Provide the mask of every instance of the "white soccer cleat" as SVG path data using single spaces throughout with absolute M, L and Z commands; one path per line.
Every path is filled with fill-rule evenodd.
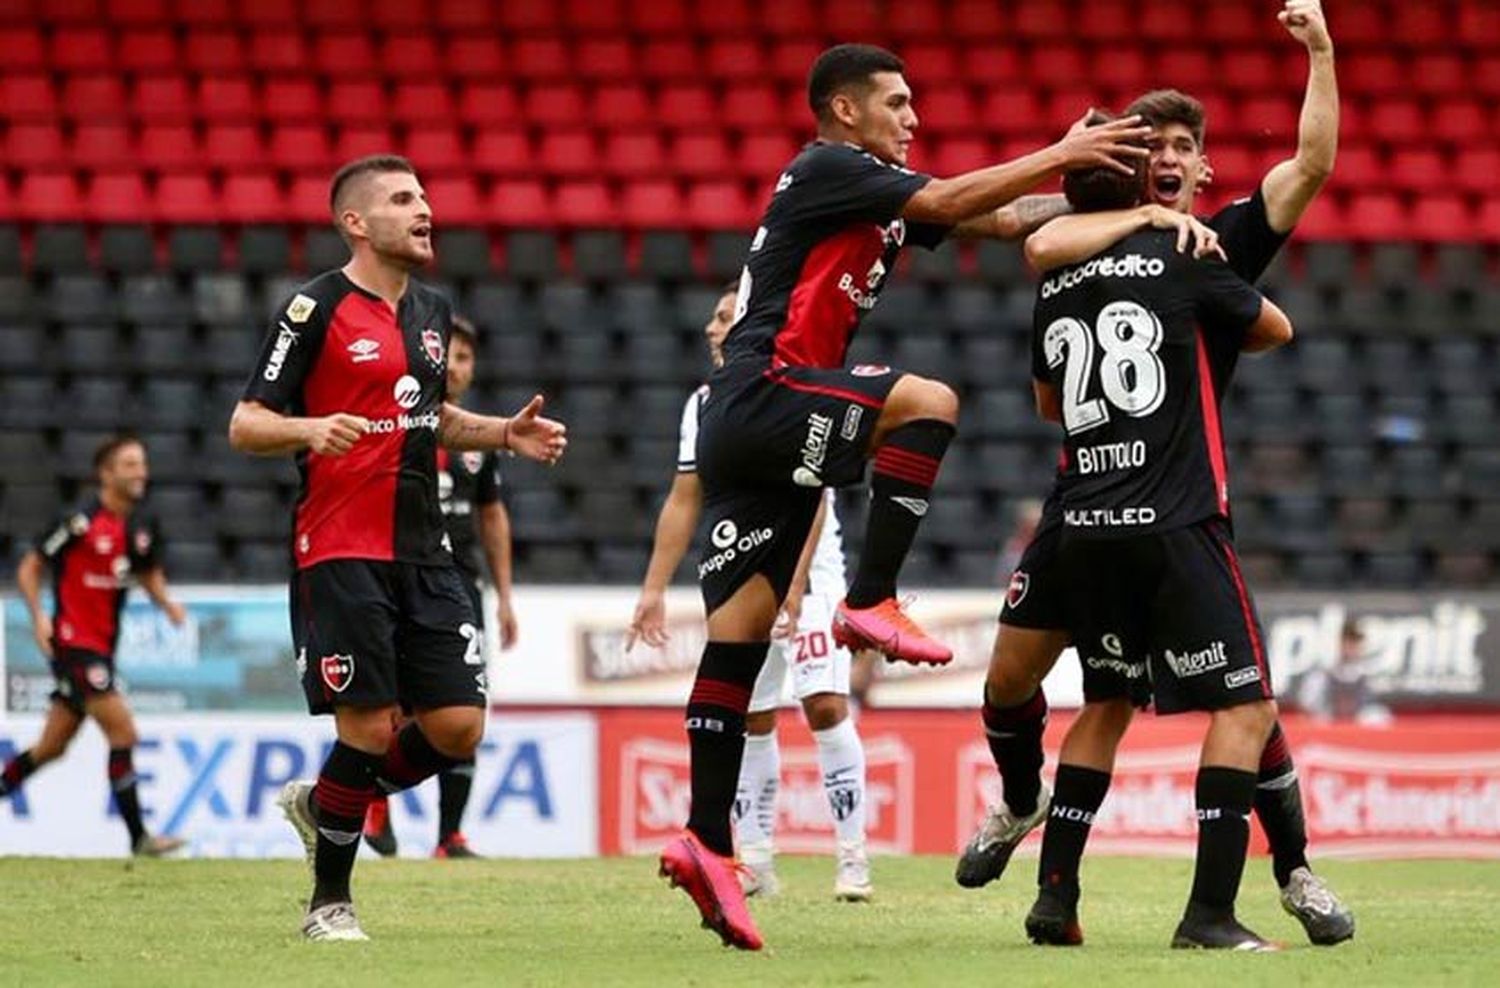
M 1002 802 L 990 808 L 979 829 L 966 847 L 957 865 L 955 877 L 958 884 L 967 888 L 978 888 L 1000 878 L 1013 853 L 1027 834 L 1045 821 L 1050 810 L 1051 790 L 1045 783 L 1039 791 L 1036 809 L 1028 816 L 1018 817 Z
M 300 930 L 306 939 L 314 941 L 368 941 L 369 937 L 362 930 L 350 902 L 334 902 L 309 910 Z
M 870 867 L 865 845 L 862 841 L 839 843 L 834 893 L 836 900 L 852 902 L 865 902 L 870 900 L 873 894 L 873 887 L 870 876 Z
M 283 787 L 277 799 L 277 803 L 288 822 L 292 825 L 304 847 L 306 863 L 310 869 L 314 866 L 317 842 L 317 828 L 316 815 L 312 803 L 313 783 L 305 781 L 290 781 Z
M 747 897 L 769 898 L 778 895 L 780 891 L 779 881 L 774 866 L 774 852 L 772 844 L 768 841 L 758 843 L 741 845 L 739 858 L 742 868 L 739 873 L 741 887 Z
M 1306 867 L 1299 867 L 1292 871 L 1287 885 L 1281 891 L 1281 902 L 1284 909 L 1302 924 L 1311 942 L 1316 945 L 1333 945 L 1352 938 L 1355 930 L 1354 916 L 1322 878 Z

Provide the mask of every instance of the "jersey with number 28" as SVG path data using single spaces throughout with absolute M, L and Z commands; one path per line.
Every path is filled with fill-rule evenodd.
M 1228 513 L 1228 483 L 1219 413 L 1223 384 L 1213 370 L 1233 361 L 1261 307 L 1261 295 L 1222 263 L 1178 253 L 1171 232 L 1148 230 L 1131 235 L 1083 262 L 1046 272 L 1039 285 L 1032 340 L 1033 377 L 1051 385 L 1060 401 L 1065 435 L 1064 460 L 1057 487 L 1066 530 L 1082 535 L 1118 535 L 1169 530 Z

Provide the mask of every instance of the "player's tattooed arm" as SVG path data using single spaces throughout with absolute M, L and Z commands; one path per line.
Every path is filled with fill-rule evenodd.
M 1306 46 L 1309 56 L 1308 79 L 1299 121 L 1297 150 L 1293 157 L 1275 165 L 1263 179 L 1261 187 L 1270 227 L 1279 234 L 1292 229 L 1331 175 L 1336 157 L 1339 123 L 1339 103 L 1332 41 L 1318 0 L 1288 0 L 1278 18 L 1291 35 Z
M 475 414 L 450 403 L 443 403 L 437 435 L 441 444 L 451 450 L 504 450 L 551 465 L 563 455 L 567 445 L 566 427 L 562 422 L 540 416 L 545 401 L 541 395 L 535 395 L 522 409 L 508 418 Z
M 320 455 L 336 457 L 346 454 L 365 433 L 369 423 L 364 417 L 341 413 L 315 418 L 284 415 L 256 401 L 241 401 L 236 406 L 229 425 L 229 440 L 232 447 L 241 452 L 264 456 L 282 455 L 307 450 Z
M 1177 231 L 1177 251 L 1184 252 L 1191 246 L 1195 257 L 1224 256 L 1217 232 L 1193 216 L 1153 204 L 1146 204 L 1131 209 L 1069 215 L 1050 221 L 1026 239 L 1024 250 L 1027 261 L 1037 271 L 1046 271 L 1081 261 L 1109 247 L 1122 238 L 1148 227 Z
M 701 511 L 702 496 L 700 480 L 695 472 L 684 471 L 677 474 L 656 522 L 652 552 L 637 604 L 626 637 L 627 652 L 639 639 L 652 647 L 661 647 L 671 638 L 665 627 L 664 595 L 668 584 L 690 547 Z
M 1064 195 L 1025 195 L 1005 206 L 962 222 L 953 228 L 950 236 L 960 239 L 994 239 L 1010 241 L 1021 240 L 1051 220 L 1072 212 Z

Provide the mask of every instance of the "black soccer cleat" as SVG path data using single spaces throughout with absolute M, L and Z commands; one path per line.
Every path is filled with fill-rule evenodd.
M 1275 952 L 1281 949 L 1280 945 L 1261 937 L 1238 922 L 1232 912 L 1224 913 L 1205 909 L 1190 901 L 1186 914 L 1175 931 L 1171 944 L 1172 949 L 1208 949 L 1253 952 Z
M 1287 885 L 1282 888 L 1280 898 L 1283 908 L 1301 923 L 1311 943 L 1321 946 L 1334 945 L 1353 938 L 1355 930 L 1354 916 L 1322 878 L 1304 866 L 1292 871 Z
M 1003 873 L 1011 857 L 1021 842 L 1031 831 L 1044 822 L 1050 809 L 1051 795 L 1050 788 L 1043 784 L 1039 793 L 1036 808 L 1027 816 L 1017 816 L 1002 802 L 990 808 L 980 826 L 963 851 L 955 869 L 955 881 L 961 886 L 967 888 L 979 888 L 999 878 Z
M 1077 916 L 1077 891 L 1068 894 L 1056 889 L 1041 888 L 1038 897 L 1025 919 L 1025 930 L 1032 943 L 1039 945 L 1066 946 L 1078 946 L 1084 942 L 1083 932 Z

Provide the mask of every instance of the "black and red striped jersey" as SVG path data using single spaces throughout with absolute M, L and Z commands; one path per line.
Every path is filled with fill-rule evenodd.
M 289 415 L 320 417 L 341 412 L 368 419 L 368 433 L 343 457 L 327 457 L 304 450 L 297 458 L 302 484 L 295 512 L 293 549 L 298 569 L 331 559 L 368 559 L 450 566 L 453 561 L 440 504 L 437 475 L 438 428 L 446 390 L 446 363 L 451 305 L 439 292 L 413 281 L 395 309 L 335 269 L 307 283 L 280 307 L 243 397 Z
M 1125 238 L 1090 259 L 1044 273 L 1037 290 L 1032 343 L 1033 377 L 1050 385 L 1060 400 L 1065 437 L 1063 460 L 1055 494 L 1065 527 L 1074 533 L 1119 535 L 1171 530 L 1229 511 L 1228 482 L 1219 412 L 1229 370 L 1261 308 L 1262 296 L 1223 263 L 1176 252 L 1174 233 L 1148 229 Z
M 131 576 L 160 566 L 162 547 L 157 521 L 141 510 L 124 517 L 104 507 L 97 497 L 62 515 L 37 541 L 35 547 L 51 569 L 54 593 L 54 641 L 59 646 L 112 655 L 118 638 L 120 613 Z
M 469 579 L 478 579 L 480 575 L 476 513 L 485 507 L 503 501 L 503 486 L 498 452 L 493 451 L 479 452 L 473 451 L 457 452 L 439 448 L 437 461 L 440 504 L 445 517 L 455 562 Z
M 932 178 L 885 162 L 853 145 L 818 141 L 809 145 L 783 170 L 753 241 L 739 282 L 736 317 L 723 346 L 726 363 L 749 362 L 778 366 L 841 367 L 861 319 L 875 304 L 901 248 L 909 243 L 933 248 L 947 236 L 948 227 L 903 221 L 900 215 L 907 201 Z

